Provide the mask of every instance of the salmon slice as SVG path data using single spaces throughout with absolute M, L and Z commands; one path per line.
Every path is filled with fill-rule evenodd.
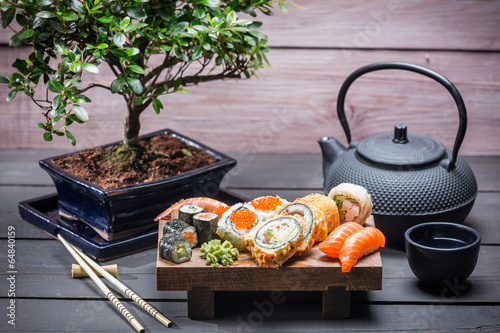
M 318 248 L 324 253 L 329 256 L 333 258 L 338 258 L 341 249 L 346 239 L 357 231 L 361 230 L 365 227 L 357 223 L 353 222 L 346 222 L 333 230 L 324 241 L 318 244 Z
M 376 251 L 381 247 L 384 247 L 385 243 L 385 237 L 381 231 L 373 227 L 366 227 L 361 230 L 355 232 L 346 239 L 340 251 L 339 256 L 342 266 L 342 272 L 349 272 L 361 257 Z

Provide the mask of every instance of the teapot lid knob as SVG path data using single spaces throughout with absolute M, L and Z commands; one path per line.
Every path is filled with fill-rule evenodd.
M 405 144 L 409 142 L 408 138 L 407 137 L 407 126 L 404 124 L 396 124 L 394 130 L 394 137 L 392 141 L 395 143 L 400 144 Z

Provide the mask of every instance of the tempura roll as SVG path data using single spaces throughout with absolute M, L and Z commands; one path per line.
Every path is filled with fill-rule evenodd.
M 298 246 L 301 244 L 302 236 L 302 227 L 298 220 L 290 216 L 280 216 L 259 223 L 254 229 L 244 236 L 244 237 L 252 256 L 259 266 L 264 267 L 271 267 L 276 268 L 282 266 L 284 262 L 295 254 Z

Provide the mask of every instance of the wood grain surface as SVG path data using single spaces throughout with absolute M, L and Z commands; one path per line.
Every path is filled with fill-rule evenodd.
M 500 106 L 500 1 L 400 1 L 396 0 L 320 1 L 296 1 L 306 9 L 292 8 L 285 14 L 278 11 L 274 17 L 260 17 L 264 21 L 263 30 L 269 37 L 271 68 L 262 69 L 259 77 L 248 80 L 216 82 L 189 88 L 190 94 L 174 94 L 162 99 L 165 109 L 160 116 L 151 111 L 143 115 L 142 134 L 165 128 L 172 128 L 222 151 L 285 153 L 319 153 L 317 139 L 328 134 L 346 142 L 334 109 L 341 84 L 350 73 L 360 67 L 374 62 L 395 60 L 416 63 L 430 68 L 449 78 L 461 93 L 468 109 L 469 123 L 460 155 L 500 155 L 500 118 L 498 110 Z M 396 123 L 407 123 L 409 131 L 436 137 L 450 149 L 456 136 L 458 121 L 456 107 L 445 89 L 428 78 L 399 71 L 384 71 L 366 75 L 352 86 L 347 96 L 346 111 L 354 139 L 360 139 L 375 133 L 390 132 Z M 26 96 L 20 94 L 9 104 L 2 97 L 0 102 L 2 129 L 0 133 L 0 148 L 36 148 L 49 149 L 72 148 L 64 138 L 56 138 L 52 143 L 43 143 L 41 130 L 34 126 L 42 117 Z M 100 89 L 89 94 L 93 102 L 86 107 L 90 114 L 89 124 L 73 126 L 72 132 L 76 137 L 78 150 L 121 139 L 126 106 L 120 98 Z M 8 31 L 0 30 L 0 75 L 9 75 L 13 60 L 29 52 L 29 48 L 8 48 Z M 100 75 L 87 74 L 87 80 L 109 84 L 113 76 L 102 66 Z M 6 96 L 8 92 L 6 85 L 0 85 L 0 96 Z
M 174 321 L 174 328 L 189 332 L 308 332 L 334 331 L 339 332 L 422 332 L 447 333 L 456 330 L 463 332 L 497 332 L 500 328 L 500 228 L 499 220 L 500 184 L 500 157 L 465 157 L 478 179 L 479 195 L 465 224 L 481 231 L 482 241 L 478 262 L 472 275 L 458 288 L 433 291 L 423 288 L 410 270 L 404 251 L 398 248 L 384 248 L 380 251 L 383 273 L 382 290 L 351 292 L 351 318 L 347 320 L 323 320 L 321 292 L 301 292 L 276 291 L 280 301 L 270 304 L 272 294 L 266 291 L 232 292 L 215 292 L 215 320 L 193 320 L 188 317 L 187 291 L 156 291 L 156 267 L 157 249 L 151 249 L 111 261 L 118 266 L 118 278 L 155 307 Z M 16 228 L 16 295 L 17 323 L 14 330 L 5 320 L 0 323 L 0 331 L 13 332 L 127 332 L 132 330 L 107 299 L 100 297 L 94 283 L 88 279 L 72 279 L 70 270 L 73 259 L 60 243 L 20 218 L 17 208 L 17 202 L 56 192 L 50 179 L 36 164 L 39 159 L 48 155 L 56 155 L 61 151 L 19 150 L 0 150 L 0 239 L 0 249 L 8 249 L 7 226 Z M 251 197 L 267 194 L 278 194 L 290 200 L 321 189 L 321 156 L 308 154 L 258 154 L 236 154 L 238 165 L 224 181 L 224 186 L 244 196 Z M 149 332 L 164 332 L 166 328 L 122 295 L 116 295 Z M 0 283 L 0 303 L 7 305 L 9 300 L 5 263 L 0 277 L 4 282 Z

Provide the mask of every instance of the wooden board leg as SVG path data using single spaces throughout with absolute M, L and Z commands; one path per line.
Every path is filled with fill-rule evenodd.
M 210 319 L 214 318 L 215 313 L 214 308 L 214 291 L 204 287 L 195 287 L 190 291 L 188 291 L 187 295 L 188 317 L 192 319 Z
M 323 317 L 326 318 L 335 319 L 350 318 L 350 308 L 351 292 L 347 291 L 345 287 L 329 287 L 327 291 L 322 291 L 323 313 Z

